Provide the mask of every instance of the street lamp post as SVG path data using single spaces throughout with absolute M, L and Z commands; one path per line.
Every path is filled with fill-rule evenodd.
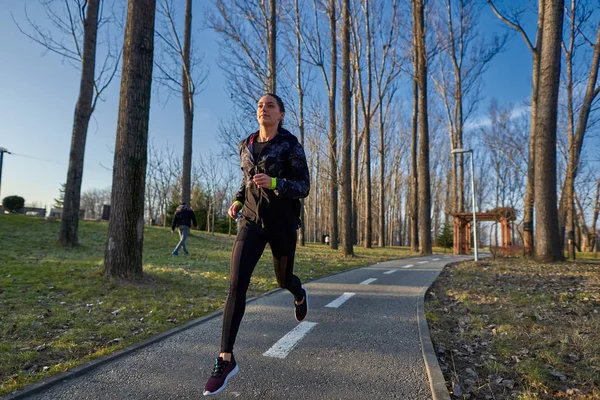
M 473 224 L 473 228 L 474 250 L 474 261 L 478 261 L 478 251 L 477 230 L 476 213 L 475 190 L 474 177 L 473 154 L 473 149 L 468 149 L 458 148 L 452 150 L 451 153 L 454 154 L 469 153 L 470 155 L 471 184 L 472 190 L 472 202 Z
M 1 188 L 2 170 L 3 161 L 3 157 L 4 153 L 11 154 L 6 148 L 2 147 L 0 147 L 0 190 Z M 1 200 L 1 195 L 0 197 L 0 202 Z

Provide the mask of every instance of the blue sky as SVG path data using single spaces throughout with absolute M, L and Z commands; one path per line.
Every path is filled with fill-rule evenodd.
M 29 204 L 50 205 L 58 194 L 60 185 L 66 181 L 74 109 L 78 94 L 80 73 L 57 55 L 47 52 L 39 45 L 20 33 L 11 18 L 10 12 L 14 13 L 16 20 L 23 21 L 23 3 L 27 4 L 29 14 L 35 21 L 42 22 L 44 15 L 37 1 L 14 1 L 0 0 L 0 78 L 0 145 L 13 153 L 4 157 L 0 196 L 21 195 Z M 213 31 L 196 29 L 195 34 L 210 70 L 207 89 L 196 98 L 194 130 L 194 153 L 219 152 L 221 147 L 217 141 L 219 121 L 232 113 L 232 104 L 224 89 L 224 79 L 216 63 L 219 51 Z M 115 79 L 103 96 L 105 101 L 98 103 L 88 133 L 82 191 L 92 188 L 102 189 L 111 186 L 113 154 L 117 122 L 119 79 Z M 530 96 L 531 56 L 521 37 L 513 37 L 508 50 L 495 59 L 484 77 L 484 100 L 481 104 L 479 118 L 483 119 L 491 96 L 502 102 L 518 103 Z M 167 145 L 179 154 L 182 148 L 183 116 L 180 97 L 174 96 L 164 105 L 165 96 L 153 91 L 149 138 L 157 148 Z M 481 26 L 496 30 L 503 28 L 486 7 L 482 15 Z M 194 18 L 203 18 L 198 6 Z

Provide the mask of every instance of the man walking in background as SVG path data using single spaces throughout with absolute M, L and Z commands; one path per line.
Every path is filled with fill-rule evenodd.
M 181 202 L 177 209 L 172 221 L 171 228 L 171 232 L 174 233 L 175 227 L 178 227 L 180 236 L 180 240 L 176 247 L 171 254 L 178 256 L 179 249 L 182 248 L 185 255 L 189 254 L 186 247 L 186 241 L 192 226 L 196 228 L 198 227 L 195 214 L 191 207 L 187 206 L 185 202 Z

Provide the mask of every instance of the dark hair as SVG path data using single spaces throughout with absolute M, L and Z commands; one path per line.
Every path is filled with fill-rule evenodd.
M 285 113 L 285 106 L 281 98 L 277 95 L 273 93 L 267 93 L 262 97 L 267 96 L 269 96 L 274 98 L 276 101 L 282 113 Z M 278 128 L 278 129 L 282 127 L 283 120 L 281 121 L 279 121 Z

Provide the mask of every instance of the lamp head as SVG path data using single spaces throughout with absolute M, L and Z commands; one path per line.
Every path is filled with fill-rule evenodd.
M 451 151 L 452 154 L 467 153 L 471 152 L 472 151 L 471 149 L 457 148 Z

